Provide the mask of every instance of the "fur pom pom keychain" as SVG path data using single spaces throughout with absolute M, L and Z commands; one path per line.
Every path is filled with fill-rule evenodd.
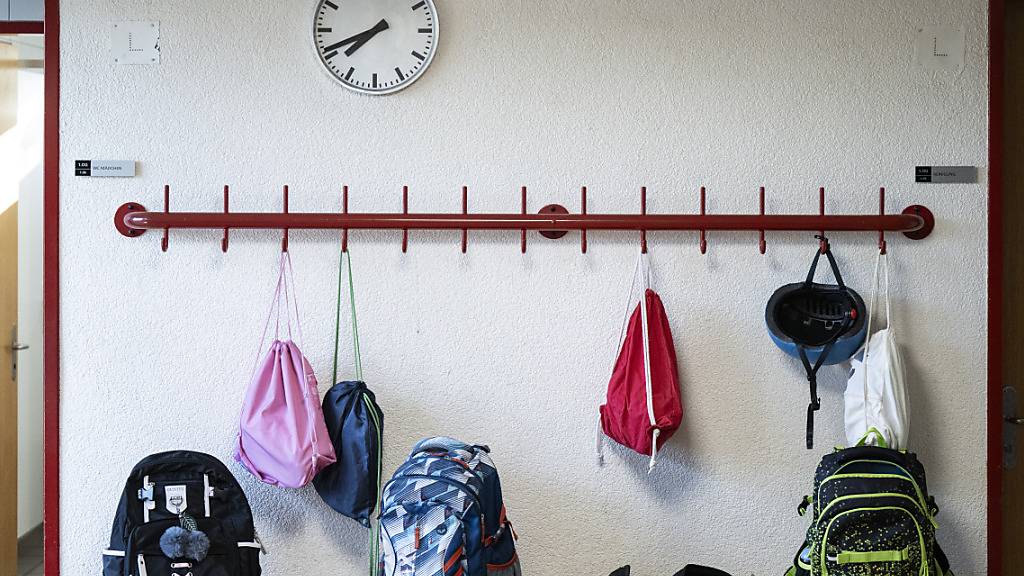
M 187 514 L 180 514 L 180 526 L 173 526 L 167 529 L 160 537 L 160 547 L 163 553 L 170 559 L 190 559 L 200 563 L 205 559 L 209 550 L 210 542 L 208 536 L 203 532 L 199 530 L 195 519 Z

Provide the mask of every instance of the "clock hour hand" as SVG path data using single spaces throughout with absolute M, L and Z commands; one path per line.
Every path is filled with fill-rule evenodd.
M 389 28 L 389 25 L 385 19 L 381 19 L 376 25 L 369 29 L 359 33 L 326 47 L 324 50 L 328 52 L 335 50 L 347 45 L 351 45 L 345 52 L 346 56 L 351 56 L 368 41 L 379 33 Z

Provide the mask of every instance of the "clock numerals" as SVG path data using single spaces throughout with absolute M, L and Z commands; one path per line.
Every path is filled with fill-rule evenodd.
M 339 83 L 351 89 L 364 93 L 385 94 L 400 90 L 417 80 L 431 63 L 436 45 L 437 31 L 436 11 L 432 0 L 320 0 L 314 16 L 313 38 L 322 64 Z

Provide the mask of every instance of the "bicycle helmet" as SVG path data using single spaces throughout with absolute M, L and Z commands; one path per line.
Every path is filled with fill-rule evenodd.
M 806 279 L 802 282 L 788 284 L 776 289 L 766 305 L 765 318 L 769 334 L 777 346 L 789 355 L 800 359 L 806 371 L 810 387 L 810 402 L 807 412 L 807 449 L 813 448 L 813 413 L 820 408 L 820 400 L 817 395 L 817 371 L 823 365 L 833 365 L 850 359 L 863 344 L 866 334 L 866 306 L 860 295 L 844 283 L 827 238 L 818 236 L 824 249 L 817 249 Z M 821 254 L 826 255 L 837 284 L 820 284 L 813 281 Z

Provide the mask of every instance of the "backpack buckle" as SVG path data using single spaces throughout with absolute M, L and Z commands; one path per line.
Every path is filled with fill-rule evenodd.
M 804 516 L 808 508 L 812 502 L 811 496 L 804 496 L 797 508 L 798 514 L 800 516 Z
M 139 500 L 148 501 L 154 501 L 154 489 L 155 485 L 151 483 L 146 483 L 143 488 L 139 489 L 137 492 Z

